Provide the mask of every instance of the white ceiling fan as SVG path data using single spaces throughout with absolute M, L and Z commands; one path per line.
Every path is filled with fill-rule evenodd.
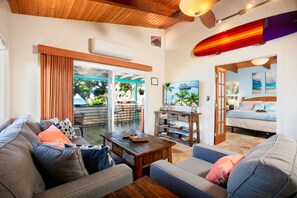
M 267 3 L 271 2 L 273 0 L 266 0 L 260 3 L 256 4 L 252 4 L 251 0 L 249 2 L 246 6 L 246 7 L 242 9 L 235 13 L 221 19 L 217 20 L 215 15 L 213 11 L 211 9 L 215 4 L 216 3 L 220 1 L 221 0 L 181 0 L 179 5 L 180 9 L 180 12 L 184 13 L 186 15 L 193 17 L 199 17 L 202 23 L 208 28 L 213 28 L 216 24 L 233 17 L 238 15 L 242 15 L 254 8 L 258 7 Z

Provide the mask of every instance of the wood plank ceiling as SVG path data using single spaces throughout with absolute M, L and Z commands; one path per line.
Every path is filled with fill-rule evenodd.
M 145 27 L 165 29 L 181 21 L 186 21 L 193 22 L 194 18 L 186 16 L 179 11 L 179 0 L 105 0 L 8 0 L 9 5 L 12 13 L 39 16 L 78 20 L 107 23 L 120 24 Z

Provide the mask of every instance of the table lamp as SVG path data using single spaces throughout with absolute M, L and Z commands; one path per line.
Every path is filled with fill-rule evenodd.
M 230 99 L 228 100 L 229 108 L 230 110 L 234 110 L 234 105 L 236 104 L 236 100 L 234 99 Z

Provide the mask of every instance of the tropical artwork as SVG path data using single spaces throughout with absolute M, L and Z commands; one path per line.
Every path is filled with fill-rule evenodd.
M 198 80 L 196 81 L 179 82 L 171 83 L 165 83 L 164 86 L 164 104 L 167 104 L 181 106 L 199 106 L 199 82 Z
M 260 72 L 255 72 L 257 73 L 252 73 L 252 94 L 261 94 L 262 92 L 262 73 Z
M 275 94 L 276 92 L 276 71 L 267 71 L 266 74 L 266 85 L 265 83 L 266 90 L 266 94 Z

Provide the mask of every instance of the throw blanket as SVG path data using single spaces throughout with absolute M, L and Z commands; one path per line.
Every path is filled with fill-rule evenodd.
M 226 117 L 229 118 L 234 118 L 251 119 L 261 120 L 272 121 L 276 121 L 276 112 L 270 112 L 272 111 L 264 112 L 257 112 L 254 110 L 243 110 L 239 109 L 237 110 L 232 110 L 227 112 Z

